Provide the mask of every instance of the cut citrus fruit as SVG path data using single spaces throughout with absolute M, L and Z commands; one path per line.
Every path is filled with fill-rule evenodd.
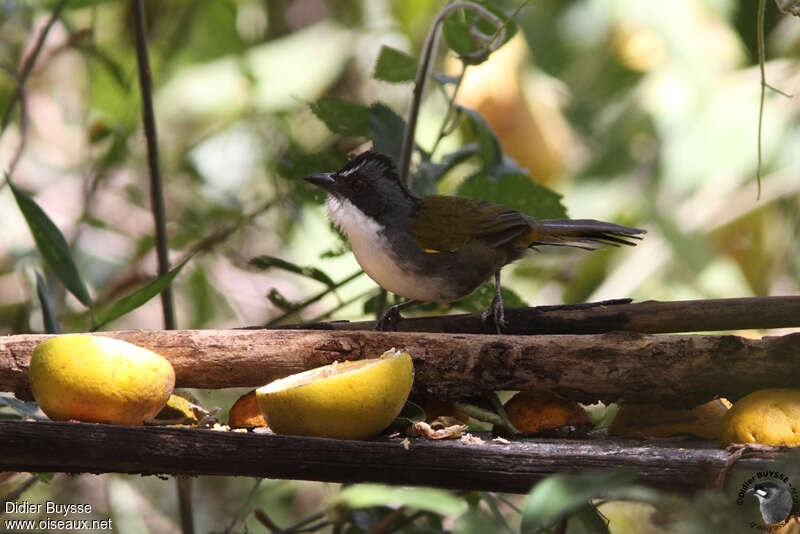
M 267 424 L 258 406 L 256 396 L 256 390 L 252 390 L 239 398 L 230 409 L 229 413 L 228 424 L 231 426 L 244 426 L 265 427 Z
M 413 364 L 409 354 L 391 349 L 376 359 L 338 362 L 277 380 L 256 390 L 258 405 L 270 428 L 276 433 L 345 439 L 362 439 L 376 435 L 386 428 L 400 412 L 409 394 L 413 379 Z
M 119 340 L 101 336 L 81 335 L 65 335 L 46 340 L 35 348 L 30 362 L 29 379 L 32 392 L 42 411 L 52 419 L 139 425 L 153 418 L 164 406 L 173 391 L 175 376 L 172 366 L 165 358 L 147 349 Z

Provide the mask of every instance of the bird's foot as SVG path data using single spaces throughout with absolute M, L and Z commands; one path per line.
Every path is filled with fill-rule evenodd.
M 488 323 L 491 318 L 497 334 L 503 334 L 502 330 L 506 325 L 504 314 L 504 309 L 502 300 L 498 295 L 493 299 L 489 308 L 481 314 L 484 323 Z
M 396 331 L 399 322 L 403 319 L 396 306 L 393 306 L 388 308 L 382 316 L 377 322 L 375 330 L 378 331 Z

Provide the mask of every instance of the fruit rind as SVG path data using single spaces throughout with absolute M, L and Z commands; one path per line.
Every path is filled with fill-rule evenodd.
M 110 337 L 72 334 L 52 338 L 41 343 L 35 348 L 30 362 L 29 379 L 32 392 L 42 411 L 52 419 L 113 423 L 125 425 L 138 425 L 154 417 L 163 408 L 174 388 L 175 376 L 172 366 L 165 358 L 145 348 Z
M 386 428 L 401 410 L 409 394 L 413 379 L 413 365 L 409 353 L 388 351 L 378 359 L 336 363 L 275 381 L 257 390 L 258 404 L 270 428 L 277 433 L 344 439 L 362 439 L 376 435 Z
M 724 446 L 734 443 L 755 443 L 780 446 L 800 446 L 800 389 L 764 389 L 755 391 L 736 401 L 726 415 L 723 431 L 720 440 Z

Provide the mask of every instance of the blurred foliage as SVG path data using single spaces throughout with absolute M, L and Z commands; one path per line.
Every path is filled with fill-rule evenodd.
M 70 0 L 53 26 L 17 101 L 15 77 L 58 1 L 0 1 L 0 109 L 10 119 L 0 136 L 0 162 L 15 186 L 0 185 L 0 334 L 162 327 L 157 292 L 173 277 L 180 328 L 219 328 L 331 318 L 358 319 L 374 310 L 375 285 L 364 276 L 325 216 L 321 195 L 300 180 L 305 174 L 334 169 L 370 144 L 398 158 L 417 59 L 431 22 L 445 4 L 433 1 L 211 0 L 146 1 L 148 30 L 173 266 L 168 279 L 155 279 L 155 253 L 129 4 L 118 0 Z M 458 11 L 447 18 L 420 115 L 412 171 L 415 190 L 472 196 L 503 202 L 539 217 L 597 218 L 649 228 L 647 238 L 633 250 L 549 251 L 505 269 L 503 294 L 507 305 L 548 304 L 625 297 L 666 300 L 797 293 L 800 280 L 798 163 L 793 151 L 800 141 L 799 100 L 768 92 L 764 118 L 764 180 L 761 200 L 756 201 L 755 172 L 759 76 L 756 61 L 756 1 L 710 0 L 639 2 L 632 0 L 541 0 L 527 3 L 507 28 L 505 44 L 482 64 L 464 69 L 457 55 L 474 54 L 496 30 L 483 20 L 477 34 L 469 28 L 474 14 Z M 366 532 L 391 515 L 394 529 L 405 532 L 553 531 L 552 522 L 567 521 L 566 532 L 592 532 L 607 524 L 611 532 L 735 532 L 745 525 L 728 495 L 711 491 L 693 503 L 659 494 L 630 493 L 615 498 L 638 502 L 628 507 L 589 499 L 609 496 L 624 475 L 591 474 L 553 477 L 534 488 L 526 500 L 485 493 L 416 492 L 303 483 L 219 478 L 198 480 L 195 497 L 199 531 L 222 531 L 238 516 L 238 531 L 265 532 L 264 516 L 281 525 L 296 524 L 321 509 L 338 511 L 315 522 L 330 531 L 337 516 L 348 533 Z M 25 495 L 30 501 L 85 499 L 132 531 L 177 532 L 174 487 L 160 480 L 111 476 L 57 477 L 48 485 L 36 484 Z M 792 94 L 800 91 L 800 21 L 766 4 L 767 82 Z M 2 396 L 0 418 L 38 418 L 35 406 Z M 449 308 L 477 312 L 491 301 L 491 285 Z M 241 392 L 197 392 L 202 404 L 227 408 Z M 501 0 L 484 4 L 501 17 L 519 8 L 519 3 Z M 358 495 L 370 495 L 373 501 L 357 504 Z

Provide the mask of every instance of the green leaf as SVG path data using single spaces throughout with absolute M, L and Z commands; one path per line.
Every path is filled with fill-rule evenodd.
M 332 132 L 347 136 L 358 137 L 367 137 L 370 132 L 370 108 L 360 104 L 333 98 L 323 98 L 310 105 L 312 111 Z
M 376 103 L 371 106 L 371 111 L 369 121 L 373 136 L 373 144 L 376 151 L 390 156 L 397 163 L 400 159 L 402 148 L 402 143 L 405 126 L 405 121 L 389 107 L 382 103 Z
M 275 288 L 271 288 L 267 294 L 267 299 L 275 306 L 281 310 L 285 312 L 296 308 L 297 304 L 287 299 L 281 294 L 279 290 Z
M 456 11 L 445 18 L 442 27 L 443 34 L 448 47 L 454 51 L 460 56 L 464 56 L 476 51 L 478 49 L 474 42 L 470 33 L 470 25 L 466 20 L 462 11 Z
M 483 534 L 499 531 L 499 525 L 489 516 L 477 506 L 470 506 L 469 510 L 460 516 L 454 521 L 451 532 L 454 534 Z
M 454 303 L 453 306 L 470 313 L 477 313 L 482 312 L 488 309 L 494 297 L 495 289 L 494 283 L 492 282 L 481 286 L 468 296 Z M 504 308 L 513 308 L 526 307 L 527 303 L 516 293 L 512 290 L 501 286 L 501 296 L 503 300 Z
M 412 57 L 401 51 L 383 44 L 381 49 L 374 69 L 373 78 L 393 83 L 401 83 L 415 81 L 417 70 L 417 61 Z
M 504 205 L 529 215 L 537 219 L 555 219 L 567 217 L 566 209 L 561 202 L 561 195 L 545 187 L 538 184 L 525 174 L 519 173 L 504 173 L 497 179 L 493 179 L 487 173 L 483 172 L 469 177 L 458 189 L 456 193 L 461 196 L 480 199 Z
M 345 506 L 352 509 L 380 506 L 386 506 L 394 508 L 404 506 L 443 515 L 455 515 L 461 513 L 464 507 L 462 500 L 447 491 L 432 488 L 410 487 L 398 487 L 375 484 L 356 484 L 341 490 L 333 499 L 330 504 L 334 506 Z
M 501 165 L 503 162 L 503 153 L 498 140 L 491 128 L 484 118 L 477 111 L 461 106 L 457 107 L 467 116 L 467 121 L 478 141 L 478 154 L 485 168 Z
M 31 472 L 32 475 L 39 479 L 39 481 L 48 484 L 53 480 L 55 473 L 53 472 Z
M 426 414 L 422 407 L 415 403 L 409 400 L 407 400 L 400 413 L 394 420 L 392 424 L 395 425 L 403 425 L 413 424 L 420 421 L 424 421 L 426 418 Z
M 82 303 L 88 307 L 92 306 L 91 298 L 78 272 L 67 243 L 62 233 L 36 202 L 29 196 L 14 185 L 11 181 L 7 180 L 10 188 L 34 238 L 37 248 L 46 264 L 70 292 Z
M 570 524 L 575 526 L 569 531 L 577 534 L 581 532 L 588 534 L 610 534 L 608 526 L 608 521 L 599 511 L 595 505 L 587 503 L 579 508 L 570 515 Z
M 523 507 L 521 529 L 521 534 L 532 533 L 557 521 L 566 515 L 583 506 L 592 499 L 632 483 L 636 473 L 634 469 L 618 469 L 620 470 L 585 473 L 571 475 L 567 474 L 559 474 L 548 477 L 536 484 L 527 496 Z
M 437 189 L 437 183 L 442 177 L 454 167 L 476 154 L 479 146 L 475 143 L 470 143 L 453 152 L 445 155 L 438 164 L 430 161 L 424 161 L 419 165 L 418 172 L 414 175 L 413 186 L 414 191 L 420 194 L 435 194 Z
M 264 270 L 272 268 L 278 268 L 304 276 L 313 279 L 322 283 L 329 287 L 333 287 L 335 283 L 328 275 L 316 267 L 304 266 L 300 266 L 277 257 L 263 255 L 251 259 L 247 264 Z
M 91 331 L 95 331 L 112 321 L 138 308 L 163 291 L 173 280 L 191 258 L 191 257 L 186 260 L 170 271 L 154 280 L 135 292 L 120 299 L 110 307 L 102 311 L 96 315 L 94 325 Z
M 42 309 L 43 321 L 46 333 L 51 334 L 59 334 L 60 332 L 49 298 L 47 288 L 43 279 L 38 270 L 36 273 L 36 285 L 37 295 Z
M 493 38 L 498 30 L 494 23 L 481 16 L 475 10 L 465 9 L 450 14 L 443 23 L 443 33 L 448 46 L 460 56 L 462 60 L 469 64 L 478 64 L 489 58 L 482 52 L 487 50 L 487 45 Z M 476 2 L 495 15 L 505 23 L 505 34 L 501 46 L 510 40 L 517 33 L 517 26 L 513 21 L 509 21 L 508 16 L 499 8 L 488 2 Z M 473 26 L 477 27 L 478 32 L 483 37 L 477 38 L 473 33 Z

